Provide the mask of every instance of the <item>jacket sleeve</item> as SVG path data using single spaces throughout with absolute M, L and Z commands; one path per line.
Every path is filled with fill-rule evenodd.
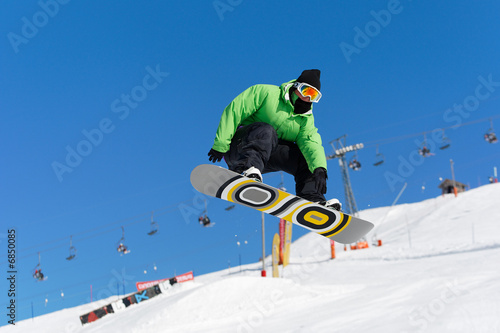
M 247 118 L 257 111 L 266 99 L 268 92 L 266 85 L 254 85 L 241 93 L 225 108 L 222 114 L 212 149 L 222 152 L 227 152 L 229 149 L 231 141 L 240 124 Z
M 327 167 L 325 151 L 322 145 L 322 140 L 320 135 L 317 129 L 314 124 L 314 119 L 312 115 L 305 117 L 304 122 L 298 135 L 296 143 L 304 156 L 307 162 L 310 171 L 313 172 L 317 168 L 322 166 L 326 171 Z

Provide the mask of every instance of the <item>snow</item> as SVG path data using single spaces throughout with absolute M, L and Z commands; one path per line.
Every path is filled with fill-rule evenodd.
M 361 332 L 500 332 L 500 267 L 500 184 L 490 184 L 461 194 L 456 198 L 452 195 L 440 196 L 423 202 L 371 209 L 360 213 L 361 217 L 374 222 L 377 226 L 367 237 L 369 243 L 373 239 L 381 239 L 384 245 L 355 251 L 347 250 L 339 243 L 336 247 L 336 259 L 331 260 L 329 241 L 313 233 L 308 234 L 292 243 L 290 265 L 280 270 L 282 278 L 270 278 L 271 268 L 267 266 L 268 278 L 260 277 L 261 262 L 227 270 L 200 276 L 195 276 L 195 280 L 176 285 L 169 292 L 82 326 L 78 317 L 112 301 L 117 297 L 52 313 L 0 328 L 0 332 L 122 332 L 144 333 L 149 332 Z

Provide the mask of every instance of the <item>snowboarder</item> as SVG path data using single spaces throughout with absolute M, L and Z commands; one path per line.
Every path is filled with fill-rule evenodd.
M 237 96 L 224 110 L 218 127 L 213 145 L 208 154 L 209 160 L 214 163 L 225 159 L 229 169 L 262 182 L 262 174 L 279 171 L 284 171 L 294 176 L 296 185 L 296 195 L 340 211 L 341 205 L 337 199 L 325 200 L 327 173 L 326 157 L 320 134 L 315 126 L 312 111 L 312 103 L 318 103 L 321 96 L 320 70 L 312 69 L 303 71 L 297 79 L 286 82 L 279 86 L 259 84 L 250 87 Z

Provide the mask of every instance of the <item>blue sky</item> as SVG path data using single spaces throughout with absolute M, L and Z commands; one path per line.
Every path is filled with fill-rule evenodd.
M 193 270 L 196 275 L 235 266 L 258 260 L 261 255 L 260 213 L 241 207 L 226 212 L 227 203 L 207 198 L 208 214 L 216 224 L 213 228 L 201 228 L 196 219 L 204 210 L 204 198 L 189 185 L 189 174 L 196 165 L 206 163 L 222 109 L 239 93 L 254 83 L 280 84 L 298 77 L 303 69 L 321 68 L 323 99 L 313 111 L 327 154 L 333 153 L 329 142 L 347 133 L 347 144 L 364 143 L 366 147 L 357 154 L 363 170 L 349 173 L 359 209 L 390 205 L 406 181 L 409 185 L 399 202 L 414 202 L 439 195 L 439 178 L 451 178 L 450 160 L 454 160 L 456 179 L 473 187 L 486 183 L 500 160 L 500 145 L 486 144 L 482 135 L 490 128 L 489 117 L 500 132 L 500 3 L 493 1 L 371 1 L 353 2 L 341 1 L 279 2 L 238 0 L 165 2 L 109 1 L 104 4 L 62 0 L 8 1 L 0 14 L 0 133 L 2 198 L 1 202 L 0 259 L 2 271 L 6 272 L 7 230 L 16 229 L 17 263 L 18 319 L 31 317 L 31 301 L 36 315 L 89 301 L 91 284 L 94 299 L 116 293 L 118 289 L 133 292 L 136 281 L 167 277 Z M 328 197 L 345 198 L 337 160 L 329 162 Z M 277 219 L 266 216 L 266 250 L 270 252 L 272 237 L 278 230 Z M 422 160 L 415 152 L 425 136 L 436 155 Z M 36 282 L 30 274 L 38 262 L 38 251 L 48 281 Z M 122 236 L 122 225 L 131 253 L 121 257 L 114 248 Z M 436 149 L 440 144 L 441 127 L 453 143 L 448 150 Z M 70 235 L 77 250 L 77 258 L 67 262 Z M 264 182 L 277 186 L 281 181 L 280 174 L 265 175 Z M 386 160 L 384 164 L 374 168 L 376 144 Z M 149 237 L 151 213 L 161 230 Z M 294 190 L 293 178 L 284 175 L 285 187 Z M 295 226 L 294 240 L 306 232 Z M 2 305 L 10 301 L 2 291 Z M 9 289 L 2 278 L 2 290 Z

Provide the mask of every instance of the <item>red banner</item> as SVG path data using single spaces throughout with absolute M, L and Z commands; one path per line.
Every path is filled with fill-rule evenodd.
M 138 282 L 136 284 L 137 290 L 140 291 L 151 287 L 164 281 L 170 280 L 170 278 L 165 278 L 167 279 L 153 280 L 154 281 Z M 194 279 L 193 271 L 186 273 L 175 277 L 176 283 L 180 283 L 192 280 Z
M 284 219 L 280 219 L 279 228 L 279 236 L 280 240 L 279 251 L 279 265 L 281 265 L 283 264 L 284 254 L 284 250 L 283 252 L 285 241 L 285 226 L 286 222 Z
M 176 276 L 176 280 L 178 284 L 179 283 L 189 281 L 194 279 L 194 276 L 192 271 L 178 276 Z

